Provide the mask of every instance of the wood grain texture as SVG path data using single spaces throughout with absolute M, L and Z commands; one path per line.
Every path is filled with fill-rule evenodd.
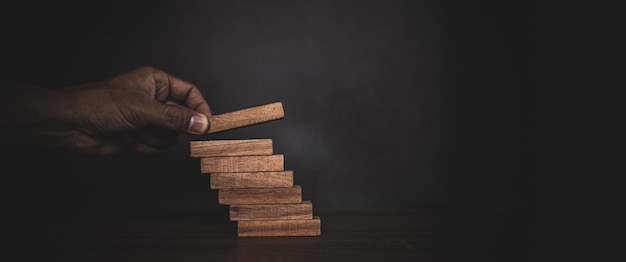
M 238 221 L 237 223 L 238 237 L 251 237 L 274 236 L 321 236 L 321 220 L 317 215 L 311 219 L 295 220 L 258 220 Z
M 275 102 L 269 104 L 257 106 L 221 114 L 219 114 L 208 117 L 209 125 L 208 133 L 214 133 L 242 127 L 267 122 L 284 118 L 284 112 L 282 102 Z
M 202 157 L 225 156 L 261 155 L 273 155 L 273 144 L 271 139 L 243 139 L 241 140 L 218 140 L 196 141 L 190 141 L 190 153 L 191 157 Z
M 293 187 L 277 188 L 256 188 L 234 189 L 218 189 L 218 203 L 222 205 L 249 204 L 274 204 L 297 203 L 302 203 L 302 191 L 300 185 L 294 185 Z
M 259 188 L 282 187 L 293 187 L 293 170 L 286 170 L 284 171 L 249 172 L 227 173 L 210 173 L 210 188 L 213 189 L 240 188 Z
M 244 205 L 231 205 L 229 211 L 230 221 L 254 220 L 275 220 L 298 219 L 312 219 L 313 215 L 312 201 L 303 201 L 302 203 L 292 204 L 266 204 Z
M 276 171 L 284 171 L 284 156 L 281 154 L 274 154 L 276 155 L 258 156 L 228 156 L 206 157 L 200 158 L 201 162 L 201 173 L 219 173 L 242 172 Z

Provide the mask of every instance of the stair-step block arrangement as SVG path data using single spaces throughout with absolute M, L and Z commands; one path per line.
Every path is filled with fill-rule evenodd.
M 210 188 L 218 191 L 218 204 L 223 205 L 229 205 L 229 220 L 237 223 L 237 234 L 241 237 L 254 237 L 303 236 L 321 236 L 321 217 L 313 215 L 313 206 L 311 201 L 302 199 L 302 186 L 294 184 L 294 170 L 285 170 L 285 162 L 284 155 L 274 152 L 272 139 L 223 139 L 219 140 L 190 141 L 190 153 L 191 157 L 200 159 L 200 173 L 210 175 Z M 210 133 L 219 132 L 231 129 L 280 119 L 284 117 L 282 103 L 279 102 L 209 117 Z

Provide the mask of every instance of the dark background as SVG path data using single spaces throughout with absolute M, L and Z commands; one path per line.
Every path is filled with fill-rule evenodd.
M 529 143 L 529 66 L 530 4 L 525 2 L 492 1 L 75 1 L 49 1 L 13 3 L 3 7 L 2 74 L 53 88 L 99 80 L 145 65 L 152 65 L 196 84 L 202 91 L 215 114 L 278 101 L 283 101 L 286 116 L 282 120 L 206 136 L 182 135 L 178 144 L 159 159 L 130 154 L 103 158 L 35 148 L 4 148 L 2 176 L 6 201 L 14 207 L 30 210 L 71 210 L 77 212 L 111 212 L 117 210 L 227 210 L 217 204 L 217 191 L 209 189 L 208 175 L 200 173 L 200 161 L 189 157 L 189 140 L 261 138 L 273 138 L 275 152 L 285 154 L 285 168 L 294 170 L 295 183 L 302 186 L 304 199 L 311 200 L 315 210 L 380 210 L 410 208 L 446 208 L 511 214 L 523 221 L 530 210 Z

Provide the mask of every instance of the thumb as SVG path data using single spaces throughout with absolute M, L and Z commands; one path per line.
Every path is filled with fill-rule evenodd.
M 155 101 L 154 106 L 145 112 L 143 120 L 145 124 L 152 125 L 167 129 L 193 134 L 206 134 L 209 128 L 209 124 L 207 116 L 188 108 L 175 104 L 163 104 Z

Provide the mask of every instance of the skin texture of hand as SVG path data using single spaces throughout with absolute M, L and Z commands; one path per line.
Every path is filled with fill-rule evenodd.
M 60 147 L 81 153 L 97 155 L 110 155 L 128 151 L 134 151 L 147 156 L 158 156 L 176 143 L 181 133 L 196 134 L 205 134 L 209 127 L 207 117 L 211 115 L 210 108 L 200 91 L 195 85 L 152 67 L 140 67 L 130 72 L 113 77 L 104 81 L 55 89 L 30 86 L 21 86 L 12 89 L 7 96 L 1 99 L 2 134 L 16 138 L 14 142 L 39 145 Z

